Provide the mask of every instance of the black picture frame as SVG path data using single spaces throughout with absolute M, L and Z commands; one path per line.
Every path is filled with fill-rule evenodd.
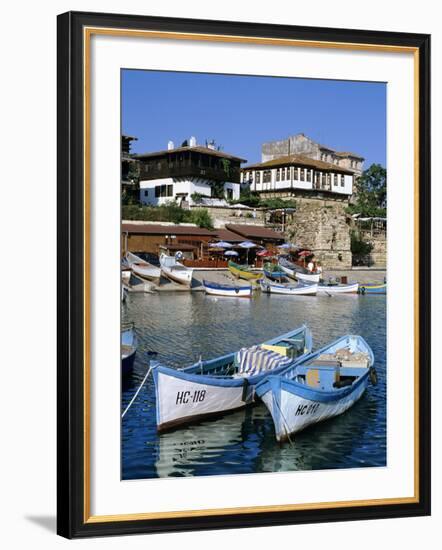
M 216 21 L 95 13 L 69 12 L 58 16 L 58 79 L 57 83 L 58 97 L 57 113 L 58 117 L 58 202 L 58 289 L 57 293 L 58 307 L 58 387 L 57 422 L 58 484 L 57 495 L 58 535 L 69 538 L 194 530 L 248 527 L 430 515 L 430 215 L 430 35 L 416 34 L 220 21 Z M 414 48 L 418 61 L 419 114 L 418 137 L 418 218 L 419 244 L 417 261 L 419 278 L 418 299 L 418 353 L 419 375 L 418 416 L 419 443 L 418 452 L 418 497 L 415 502 L 329 508 L 214 515 L 176 518 L 93 521 L 88 520 L 85 490 L 85 466 L 84 407 L 89 395 L 84 383 L 84 321 L 85 265 L 84 122 L 84 48 L 83 33 L 85 27 L 91 27 L 209 34 L 338 43 L 349 46 L 353 44 L 378 45 Z

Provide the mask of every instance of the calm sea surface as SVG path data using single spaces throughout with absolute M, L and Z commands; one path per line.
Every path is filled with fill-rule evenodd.
M 123 308 L 123 321 L 135 321 L 139 342 L 133 374 L 123 385 L 122 412 L 141 382 L 148 368 L 149 351 L 158 352 L 153 359 L 169 366 L 182 367 L 197 361 L 201 355 L 204 360 L 266 340 L 306 323 L 312 331 L 315 349 L 347 333 L 362 335 L 373 349 L 379 382 L 376 387 L 369 385 L 367 392 L 350 410 L 338 417 L 315 425 L 296 435 L 293 444 L 276 444 L 272 419 L 263 405 L 160 435 L 156 434 L 154 389 L 151 375 L 122 421 L 122 479 L 180 476 L 198 476 L 227 474 L 382 466 L 386 465 L 386 296 L 344 296 L 290 297 L 256 294 L 252 300 L 210 297 L 199 293 L 130 294 Z

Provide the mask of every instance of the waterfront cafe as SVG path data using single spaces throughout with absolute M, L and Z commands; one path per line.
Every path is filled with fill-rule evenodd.
M 123 256 L 127 251 L 159 255 L 163 252 L 172 256 L 181 251 L 185 265 L 197 267 L 227 267 L 227 262 L 229 258 L 242 263 L 254 263 L 258 251 L 264 248 L 273 249 L 279 244 L 284 243 L 284 235 L 266 227 L 243 224 L 231 224 L 223 228 L 211 230 L 183 224 L 179 225 L 154 223 L 134 221 L 124 221 L 121 230 L 121 248 Z M 250 242 L 256 245 L 251 248 L 245 248 L 240 245 L 245 242 Z M 220 241 L 228 244 L 224 247 L 219 247 L 215 244 Z

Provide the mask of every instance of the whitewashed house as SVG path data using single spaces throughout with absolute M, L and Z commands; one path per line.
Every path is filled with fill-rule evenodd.
M 251 191 L 258 192 L 264 198 L 308 196 L 310 191 L 312 195 L 333 195 L 337 198 L 347 199 L 353 194 L 354 172 L 348 169 L 329 162 L 313 159 L 303 155 L 287 155 L 244 167 L 241 172 L 241 181 L 243 185 L 249 185 Z
M 196 138 L 192 137 L 180 147 L 175 147 L 173 142 L 169 141 L 167 150 L 135 155 L 140 164 L 140 200 L 142 204 L 157 206 L 174 200 L 178 205 L 185 207 L 191 206 L 198 202 L 193 200 L 192 195 L 198 195 L 210 198 L 238 199 L 240 194 L 240 165 L 247 160 L 226 153 L 216 149 L 212 142 L 206 146 L 197 145 Z

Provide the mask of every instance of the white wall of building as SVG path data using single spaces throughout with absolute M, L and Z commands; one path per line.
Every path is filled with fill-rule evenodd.
M 316 191 L 313 181 L 317 172 L 305 169 L 303 181 L 301 178 L 301 172 L 299 168 L 292 169 L 290 172 L 290 179 L 285 172 L 285 178 L 281 177 L 278 182 L 276 178 L 276 169 L 271 169 L 271 181 L 263 182 L 264 176 L 264 170 L 259 170 L 253 171 L 253 182 L 251 185 L 251 191 L 262 191 L 281 190 L 290 188 Z M 353 192 L 353 175 L 344 174 L 344 185 L 342 185 L 341 174 L 337 173 L 338 177 L 337 184 L 334 183 L 335 179 L 332 172 L 330 191 L 342 195 L 351 195 Z M 257 183 L 257 173 L 261 182 Z
M 171 201 L 179 200 L 183 197 L 192 205 L 191 195 L 197 193 L 211 198 L 212 189 L 210 180 L 206 180 L 199 178 L 170 178 L 164 178 L 152 180 L 144 180 L 140 181 L 140 202 L 145 205 L 159 206 Z M 225 191 L 232 189 L 232 199 L 239 199 L 240 193 L 240 184 L 229 182 L 225 182 L 224 187 Z M 172 189 L 164 196 L 157 197 L 155 189 L 159 186 L 172 186 Z

